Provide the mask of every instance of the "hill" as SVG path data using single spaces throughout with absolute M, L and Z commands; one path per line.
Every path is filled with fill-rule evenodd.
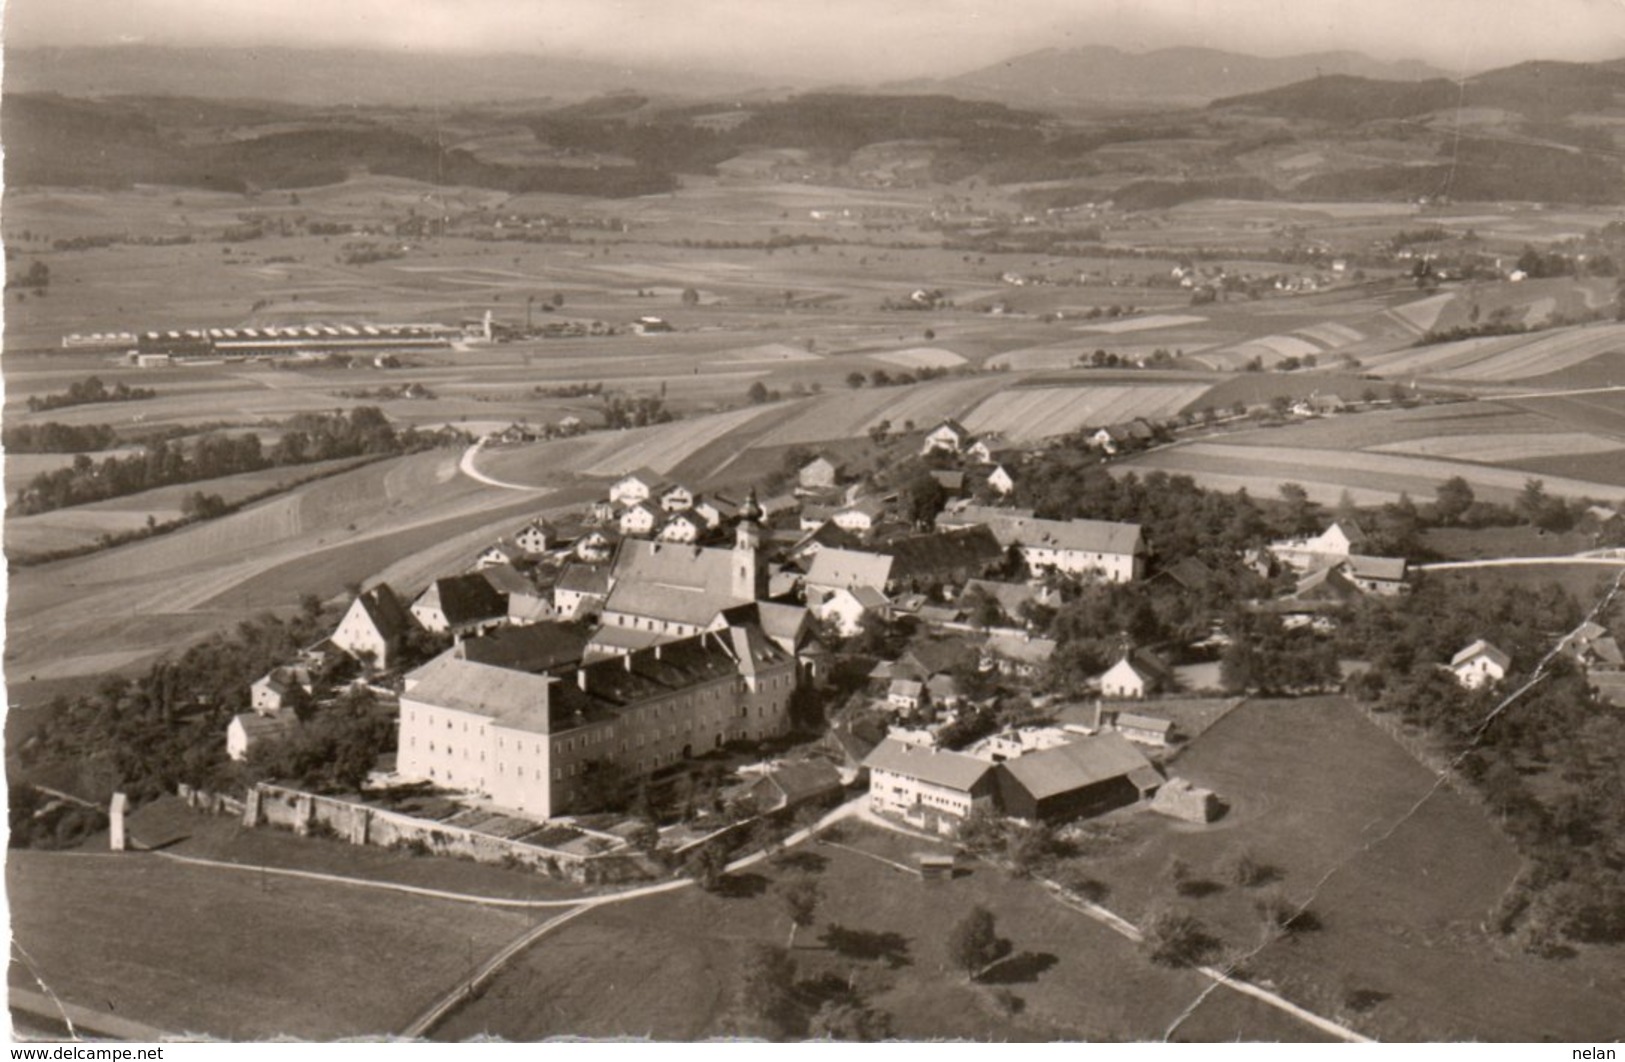
M 1533 119 L 1562 119 L 1577 113 L 1619 113 L 1625 106 L 1625 62 L 1591 64 L 1547 61 L 1532 61 L 1475 75 L 1458 83 L 1442 77 L 1418 81 L 1339 75 L 1318 76 L 1262 91 L 1219 98 L 1210 103 L 1210 109 L 1251 111 L 1281 117 L 1348 123 L 1408 117 L 1461 108 L 1498 108 Z
M 1201 104 L 1217 98 L 1273 88 L 1325 74 L 1402 81 L 1419 81 L 1444 77 L 1446 73 L 1416 61 L 1382 62 L 1356 52 L 1340 51 L 1281 57 L 1260 57 L 1198 47 L 1170 48 L 1135 54 L 1104 46 L 1037 51 L 937 82 L 940 91 L 1017 101 L 1138 103 L 1143 104 Z

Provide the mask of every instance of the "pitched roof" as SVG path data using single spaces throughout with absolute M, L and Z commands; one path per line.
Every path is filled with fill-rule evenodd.
M 604 610 L 699 626 L 706 625 L 721 611 L 750 599 L 734 596 L 732 589 L 732 550 L 683 544 L 628 540 L 622 546 L 613 568 L 613 583 Z
M 1390 581 L 1404 581 L 1406 573 L 1407 561 L 1403 558 L 1391 558 L 1354 554 L 1350 554 L 1344 563 L 1346 570 L 1357 578 Z
M 616 485 L 631 480 L 635 480 L 652 489 L 660 485 L 663 481 L 663 477 L 647 466 L 642 466 L 625 474 L 616 481 Z
M 380 583 L 370 590 L 364 592 L 356 599 L 379 633 L 388 640 L 405 634 L 416 626 L 415 621 L 388 583 Z
M 988 650 L 997 656 L 1027 664 L 1040 664 L 1050 660 L 1057 648 L 1057 642 L 1053 639 L 1038 637 L 1030 637 L 1014 634 L 996 633 L 989 635 L 986 643 Z
M 942 420 L 932 427 L 926 434 L 930 435 L 943 428 L 948 428 L 963 438 L 970 438 L 972 433 L 961 423 L 957 419 L 949 417 Z
M 418 600 L 427 607 L 438 607 L 448 622 L 453 626 L 505 616 L 507 609 L 504 595 L 498 591 L 479 573 L 468 573 L 463 575 L 444 577 L 436 580 Z
M 1031 510 L 978 505 L 969 505 L 951 514 L 945 514 L 938 519 L 938 526 L 962 528 L 984 523 L 1002 548 L 1017 544 L 1030 547 L 1132 555 L 1143 551 L 1144 545 L 1141 526 L 1137 524 L 1083 519 L 1065 521 L 1036 518 Z
M 1037 590 L 1030 584 L 980 579 L 969 579 L 959 599 L 960 607 L 965 607 L 975 591 L 995 601 L 1005 614 L 1013 618 L 1019 618 L 1023 607 L 1036 599 Z
M 241 729 L 249 743 L 261 740 L 285 737 L 299 730 L 301 725 L 296 715 L 291 712 L 283 712 L 275 715 L 261 715 L 250 713 L 236 715 L 233 720 Z
M 888 737 L 874 748 L 864 760 L 862 765 L 873 770 L 887 771 L 952 789 L 968 792 L 978 784 L 993 767 L 991 763 L 968 755 L 929 747 L 914 746 Z
M 1164 718 L 1129 712 L 1119 712 L 1115 722 L 1120 729 L 1124 727 L 1161 733 L 1166 735 L 1173 727 L 1172 721 Z
M 559 683 L 555 678 L 463 659 L 448 651 L 415 672 L 416 683 L 401 696 L 404 700 L 486 716 L 496 725 L 539 733 L 551 733 L 552 689 Z
M 453 651 L 466 660 L 535 673 L 547 671 L 581 660 L 588 640 L 586 635 L 577 625 L 561 623 L 539 623 L 525 626 L 504 626 L 479 637 L 464 639 Z
M 1510 657 L 1491 643 L 1483 639 L 1477 639 L 1469 645 L 1456 653 L 1450 661 L 1452 668 L 1480 656 L 1484 655 L 1504 668 L 1510 665 Z
M 607 565 L 599 564 L 568 563 L 563 567 L 555 584 L 555 589 L 585 594 L 607 595 L 610 584 L 610 570 Z
M 1151 767 L 1150 761 L 1125 738 L 1118 734 L 1104 733 L 1086 737 L 1047 749 L 1028 753 L 1003 763 L 1000 767 L 1037 801 L 1070 792 Z
M 709 632 L 636 650 L 622 657 L 597 661 L 579 668 L 578 684 L 584 682 L 586 698 L 607 708 L 625 708 L 657 696 L 661 696 L 768 665 L 788 662 L 791 658 L 758 631 L 733 628 L 717 632 Z
M 884 549 L 895 559 L 890 574 L 891 581 L 933 577 L 959 571 L 979 571 L 1003 558 L 1003 548 L 990 530 L 982 525 L 903 537 L 890 542 Z
M 529 577 L 511 564 L 500 564 L 481 569 L 477 574 L 483 578 L 499 593 L 509 595 L 519 594 L 526 595 L 535 595 L 539 592 Z
M 1206 564 L 1196 557 L 1186 555 L 1160 569 L 1155 578 L 1166 578 L 1188 590 L 1201 590 L 1211 585 L 1217 579 L 1214 571 Z
M 894 558 L 889 555 L 864 551 L 826 547 L 815 555 L 805 581 L 810 585 L 824 587 L 848 587 L 863 585 L 883 588 L 890 579 Z
M 808 760 L 779 765 L 767 774 L 766 779 L 783 794 L 786 804 L 794 804 L 819 797 L 841 789 L 842 784 L 839 772 L 833 765 L 823 760 Z

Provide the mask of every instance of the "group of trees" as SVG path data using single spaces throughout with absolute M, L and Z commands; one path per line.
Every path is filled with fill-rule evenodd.
M 292 781 L 318 792 L 349 792 L 360 788 L 380 755 L 395 750 L 396 724 L 391 712 L 379 705 L 370 690 L 350 690 L 303 720 L 300 728 L 287 737 L 257 743 L 249 752 L 244 781 L 273 779 Z
M 613 394 L 605 398 L 604 411 L 607 428 L 614 429 L 641 427 L 669 422 L 675 419 L 671 411 L 665 407 L 663 396 L 655 395 L 632 396 Z
M 38 424 L 22 424 L 6 425 L 0 438 L 6 451 L 13 453 L 82 453 L 112 448 L 118 441 L 118 433 L 108 424 L 70 425 L 52 421 Z
M 150 388 L 130 387 L 121 381 L 109 390 L 99 377 L 91 376 L 82 381 L 72 383 L 65 392 L 29 397 L 26 404 L 30 412 L 40 412 L 88 404 L 153 399 L 158 393 Z
M 162 438 L 148 445 L 143 453 L 122 457 L 110 456 L 97 463 L 85 454 L 78 454 L 70 467 L 39 474 L 19 493 L 14 503 L 19 514 L 36 513 L 135 493 L 162 486 L 202 481 L 269 468 L 345 458 L 411 453 L 441 444 L 441 436 L 412 429 L 397 430 L 376 407 L 357 407 L 347 412 L 299 415 L 284 422 L 281 437 L 268 451 L 254 432 L 232 435 L 210 432 L 185 445 Z

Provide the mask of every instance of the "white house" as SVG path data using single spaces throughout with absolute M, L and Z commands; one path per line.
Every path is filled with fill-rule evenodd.
M 1274 541 L 1266 548 L 1280 563 L 1299 571 L 1306 571 L 1344 561 L 1367 544 L 1366 535 L 1358 525 L 1348 520 L 1333 523 L 1318 536 Z
M 1015 484 L 1014 478 L 1004 465 L 1000 464 L 996 466 L 988 476 L 987 483 L 989 488 L 1000 495 L 1007 495 L 1013 491 Z
M 538 520 L 528 524 L 514 536 L 514 542 L 528 555 L 535 556 L 545 553 L 548 549 L 556 544 L 556 535 L 552 527 L 544 521 Z
M 402 640 L 417 624 L 388 585 L 383 583 L 361 594 L 353 601 L 330 638 L 335 646 L 357 659 L 369 659 L 377 668 L 386 669 L 394 665 Z
M 797 472 L 798 486 L 802 489 L 812 491 L 830 489 L 837 485 L 841 468 L 824 456 L 818 456 L 801 468 Z
M 290 708 L 299 697 L 301 692 L 306 695 L 312 693 L 313 685 L 308 669 L 301 667 L 276 667 L 250 685 L 251 707 L 254 713 L 261 715 L 273 715 Z
M 1156 747 L 1166 747 L 1169 743 L 1173 728 L 1172 722 L 1164 718 L 1139 713 L 1121 712 L 1116 715 L 1114 728 L 1125 737 L 1135 742 Z
M 899 815 L 909 821 L 950 832 L 956 822 L 967 817 L 976 806 L 992 806 L 997 798 L 993 763 L 973 756 L 909 744 L 889 737 L 874 749 L 862 763 L 870 772 L 869 805 L 878 813 Z
M 837 527 L 856 533 L 862 533 L 871 530 L 881 519 L 885 511 L 885 505 L 879 498 L 871 498 L 862 499 L 835 512 L 832 518 Z
M 833 622 L 842 636 L 851 636 L 859 632 L 863 616 L 872 612 L 883 615 L 889 605 L 887 599 L 875 588 L 865 585 L 858 585 L 850 588 L 844 587 L 836 590 L 823 600 L 816 613 L 820 619 Z
M 925 455 L 939 451 L 955 454 L 961 453 L 972 441 L 974 437 L 965 427 L 956 420 L 950 418 L 941 422 L 927 433 L 923 442 L 921 454 Z
M 648 500 L 664 482 L 662 477 L 648 468 L 640 468 L 624 476 L 609 487 L 609 500 L 613 505 L 628 506 Z
M 1458 683 L 1467 689 L 1475 689 L 1498 682 L 1504 677 L 1510 664 L 1508 655 L 1484 639 L 1478 639 L 1452 657 L 1449 667 Z
M 619 529 L 625 536 L 646 537 L 652 534 L 662 518 L 662 513 L 646 502 L 640 502 L 630 506 L 620 514 Z
M 678 511 L 668 518 L 656 536 L 658 540 L 664 542 L 690 544 L 697 542 L 704 528 L 701 520 L 689 511 Z
M 661 508 L 667 512 L 677 512 L 692 509 L 695 503 L 695 496 L 691 490 L 679 484 L 671 484 L 659 492 L 658 499 Z
M 905 711 L 917 710 L 924 703 L 925 697 L 924 682 L 905 678 L 893 678 L 888 689 L 887 702 L 891 707 Z
M 244 761 L 254 747 L 264 741 L 284 738 L 298 732 L 300 725 L 297 716 L 290 711 L 269 715 L 247 713 L 236 715 L 227 726 L 226 745 L 228 757 L 237 762 Z
M 1126 699 L 1142 699 L 1160 688 L 1164 678 L 1161 667 L 1144 653 L 1127 653 L 1099 678 L 1102 695 L 1109 698 Z

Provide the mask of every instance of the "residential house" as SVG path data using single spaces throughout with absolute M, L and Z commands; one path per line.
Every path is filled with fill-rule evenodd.
M 643 467 L 627 474 L 610 486 L 608 494 L 609 501 L 614 505 L 624 507 L 638 504 L 656 496 L 657 491 L 665 484 L 664 478 L 649 468 Z
M 691 511 L 678 511 L 671 515 L 661 527 L 656 537 L 660 542 L 684 544 L 692 544 L 698 541 L 706 529 L 702 520 Z
M 443 655 L 417 671 L 401 698 L 398 770 L 403 776 L 479 794 L 497 806 L 542 819 L 571 810 L 589 810 L 587 781 L 592 767 L 608 765 L 630 778 L 641 777 L 733 741 L 760 741 L 785 734 L 789 728 L 789 704 L 796 682 L 795 662 L 758 631 L 731 627 L 581 665 L 560 675 L 534 674 Z
M 564 566 L 553 588 L 553 606 L 559 617 L 566 619 L 576 618 L 600 610 L 608 596 L 610 587 L 609 567 L 603 564 L 593 565 L 572 562 Z
M 662 510 L 668 513 L 687 511 L 694 507 L 696 498 L 695 494 L 688 488 L 679 484 L 670 484 L 660 490 L 657 499 Z
M 1013 475 L 1004 464 L 998 464 L 989 474 L 986 481 L 990 490 L 1002 496 L 1008 496 L 1015 488 L 1015 480 Z
M 925 684 L 921 681 L 899 677 L 892 680 L 888 689 L 887 698 L 888 705 L 897 710 L 911 712 L 920 709 L 926 702 Z
M 818 456 L 799 469 L 797 473 L 798 487 L 803 490 L 815 492 L 833 489 L 839 482 L 843 468 L 824 456 Z
M 1109 698 L 1126 699 L 1141 699 L 1166 688 L 1170 680 L 1170 674 L 1165 666 L 1147 651 L 1136 650 L 1125 654 L 1099 678 L 1102 695 Z
M 1368 545 L 1368 539 L 1362 528 L 1353 521 L 1341 520 L 1333 523 L 1319 535 L 1271 542 L 1267 549 L 1280 563 L 1295 570 L 1303 572 L 1345 561 L 1354 553 Z
M 1001 674 L 1024 678 L 1036 677 L 1053 656 L 1057 648 L 1057 642 L 1052 639 L 1008 632 L 996 632 L 989 635 L 984 647 L 984 655 Z
M 526 552 L 514 541 L 504 538 L 491 545 L 479 554 L 475 561 L 474 567 L 476 571 L 498 566 L 509 565 L 525 561 L 527 557 Z
M 1150 582 L 1171 584 L 1184 590 L 1196 593 L 1204 593 L 1215 588 L 1219 581 L 1218 575 L 1206 564 L 1196 557 L 1186 555 L 1161 568 L 1151 577 Z
M 313 691 L 314 682 L 308 668 L 300 666 L 281 666 L 272 669 L 269 673 L 252 683 L 250 687 L 250 707 L 255 714 L 272 715 L 291 710 L 297 705 L 306 701 Z
M 974 464 L 987 465 L 995 463 L 994 449 L 992 443 L 997 440 L 992 436 L 983 436 L 970 443 L 964 450 L 964 456 L 967 461 Z
M 885 617 L 889 608 L 889 603 L 885 596 L 871 586 L 859 585 L 854 587 L 841 587 L 830 593 L 817 608 L 816 615 L 821 619 L 833 623 L 841 635 L 849 637 L 858 633 L 864 616 L 874 614 Z
M 870 777 L 869 807 L 877 813 L 898 815 L 910 823 L 948 833 L 976 807 L 994 807 L 998 790 L 993 764 L 972 756 L 928 747 L 920 747 L 889 738 L 877 745 L 862 762 Z
M 1032 510 L 966 504 L 956 511 L 938 515 L 938 528 L 964 528 L 984 524 L 1002 548 L 1015 548 L 1033 573 L 1048 569 L 1072 576 L 1093 576 L 1112 582 L 1128 582 L 1143 576 L 1149 550 L 1139 524 L 1078 519 L 1063 521 L 1036 518 Z
M 1053 747 L 1020 755 L 999 765 L 996 775 L 998 800 L 1005 813 L 1017 818 L 1054 823 L 1099 814 L 1148 799 L 1159 789 L 1164 779 L 1146 757 L 1121 735 L 1106 733 L 1081 738 Z
M 228 725 L 226 735 L 226 749 L 229 759 L 238 762 L 245 761 L 255 747 L 264 742 L 284 739 L 297 733 L 301 727 L 300 721 L 295 713 L 290 710 L 272 714 L 244 713 L 234 716 Z
M 807 503 L 801 507 L 798 516 L 800 530 L 809 532 L 814 531 L 827 524 L 833 525 L 833 520 L 837 512 L 841 511 L 844 505 L 835 505 L 819 503 Z
M 838 548 L 824 548 L 816 553 L 804 581 L 809 607 L 818 607 L 833 591 L 864 586 L 883 593 L 890 582 L 894 559 L 886 554 Z
M 1113 717 L 1112 726 L 1115 731 L 1130 740 L 1140 744 L 1163 748 L 1169 745 L 1173 736 L 1174 726 L 1171 720 L 1149 714 L 1129 712 L 1116 712 Z
M 960 469 L 950 469 L 946 470 L 930 470 L 928 474 L 943 490 L 945 494 L 951 496 L 963 494 L 965 490 L 965 472 Z
M 1396 596 L 1406 591 L 1407 561 L 1403 558 L 1392 558 L 1352 554 L 1342 563 L 1343 571 L 1359 590 L 1365 593 L 1389 596 Z
M 891 540 L 882 549 L 894 559 L 889 571 L 888 590 L 932 590 L 941 586 L 962 586 L 969 580 L 981 577 L 1004 560 L 1006 553 L 990 529 L 981 525 L 907 536 Z
M 572 548 L 575 556 L 579 560 L 590 564 L 606 562 L 614 552 L 616 541 L 600 530 L 591 530 L 576 539 Z
M 387 584 L 381 583 L 373 588 L 358 595 L 347 610 L 329 639 L 335 646 L 359 660 L 370 661 L 373 666 L 386 670 L 395 666 L 404 638 L 419 625 Z
M 838 527 L 831 522 L 826 522 L 805 533 L 784 551 L 785 561 L 803 571 L 809 568 L 813 557 L 822 549 L 828 547 L 855 549 L 862 546 L 861 540 L 854 534 Z
M 482 574 L 471 573 L 436 579 L 412 604 L 411 613 L 426 631 L 464 633 L 499 624 L 506 619 L 508 606 L 505 595 L 496 590 Z
M 663 519 L 663 513 L 649 502 L 640 502 L 630 506 L 622 511 L 618 523 L 619 530 L 624 535 L 634 537 L 647 537 L 652 535 Z
M 530 557 L 540 556 L 558 545 L 558 535 L 552 525 L 543 520 L 534 520 L 523 527 L 513 537 L 513 541 Z
M 836 510 L 830 519 L 843 530 L 860 534 L 871 531 L 884 517 L 886 510 L 885 502 L 876 497 L 867 497 Z
M 777 764 L 726 794 L 725 802 L 755 814 L 773 814 L 804 806 L 826 806 L 838 803 L 845 790 L 842 775 L 836 766 L 825 760 L 805 760 Z
M 1496 683 L 1503 679 L 1511 663 L 1509 656 L 1497 647 L 1483 639 L 1478 639 L 1452 656 L 1449 667 L 1457 682 L 1465 688 L 1475 689 Z
M 943 421 L 927 432 L 922 445 L 921 455 L 927 455 L 934 452 L 944 452 L 956 455 L 962 453 L 975 437 L 957 420 L 951 418 Z

